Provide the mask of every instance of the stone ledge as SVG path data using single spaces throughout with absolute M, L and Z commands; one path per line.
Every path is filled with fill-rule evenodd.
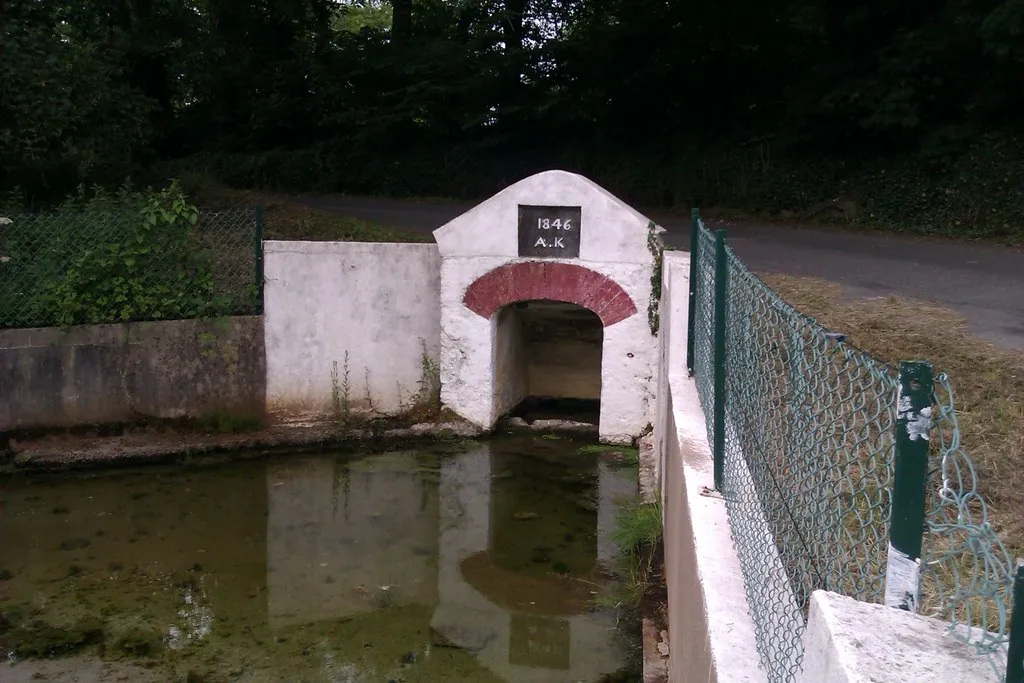
M 993 683 L 999 680 L 985 655 L 978 654 L 972 647 L 957 640 L 948 632 L 946 622 L 878 604 L 866 603 L 847 597 L 820 590 L 812 593 L 807 630 L 804 634 L 805 651 L 802 670 L 796 683 L 903 683 L 907 681 L 956 681 L 960 683 Z
M 168 431 L 164 433 L 128 433 L 118 436 L 94 436 L 56 435 L 23 442 L 12 441 L 8 452 L 0 448 L 0 467 L 15 470 L 37 471 L 98 468 L 167 463 L 200 456 L 261 457 L 271 451 L 324 447 L 345 444 L 358 449 L 378 450 L 422 441 L 478 437 L 482 432 L 471 425 L 458 421 L 416 424 L 409 427 L 375 430 L 363 427 L 344 429 L 333 423 L 308 421 L 268 427 L 255 432 L 236 434 L 209 434 Z
M 347 255 L 359 252 L 374 252 L 383 249 L 391 250 L 396 249 L 431 250 L 437 252 L 437 245 L 432 243 L 392 242 L 360 242 L 326 241 L 276 240 L 264 240 L 264 254 L 271 253 L 335 254 Z

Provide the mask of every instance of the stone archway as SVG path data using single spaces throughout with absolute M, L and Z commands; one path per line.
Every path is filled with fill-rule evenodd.
M 441 258 L 441 349 L 439 358 L 442 402 L 447 408 L 484 429 L 490 429 L 518 393 L 502 379 L 510 376 L 500 367 L 514 352 L 514 322 L 505 318 L 523 302 L 554 302 L 587 309 L 598 317 L 602 326 L 599 437 L 604 442 L 631 443 L 650 424 L 656 354 L 656 329 L 640 311 L 651 302 L 660 227 L 584 177 L 561 171 L 549 171 L 521 180 L 434 231 Z M 532 312 L 523 312 L 528 327 Z
M 478 278 L 467 288 L 463 298 L 464 305 L 477 314 L 488 319 L 501 308 L 516 301 L 549 300 L 575 304 L 594 312 L 607 328 L 635 314 L 637 307 L 627 292 L 614 280 L 591 269 L 574 264 L 546 261 L 532 261 L 506 264 L 490 271 Z
M 552 405 L 551 401 L 573 400 L 577 410 L 587 414 L 599 408 L 601 395 L 601 364 L 604 330 L 634 315 L 638 311 L 632 299 L 618 283 L 605 275 L 580 265 L 548 261 L 531 261 L 504 264 L 481 275 L 468 286 L 463 297 L 463 304 L 479 316 L 492 322 L 493 337 L 492 386 L 492 415 L 504 415 L 526 401 Z

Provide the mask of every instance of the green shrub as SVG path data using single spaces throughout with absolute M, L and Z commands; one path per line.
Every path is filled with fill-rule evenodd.
M 116 193 L 81 191 L 49 213 L 12 216 L 0 238 L 0 252 L 5 260 L 0 271 L 0 326 L 69 325 L 205 317 L 226 313 L 230 303 L 216 293 L 212 264 L 214 253 L 199 242 L 197 225 L 200 214 L 175 183 L 160 191 L 137 192 L 126 186 Z

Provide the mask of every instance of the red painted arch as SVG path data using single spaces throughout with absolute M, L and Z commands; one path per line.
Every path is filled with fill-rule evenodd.
M 490 271 L 471 283 L 464 294 L 463 303 L 471 310 L 487 319 L 502 307 L 518 301 L 535 300 L 551 300 L 572 303 L 588 309 L 598 315 L 606 328 L 637 313 L 636 304 L 617 282 L 597 272 L 577 265 L 547 261 L 510 263 Z

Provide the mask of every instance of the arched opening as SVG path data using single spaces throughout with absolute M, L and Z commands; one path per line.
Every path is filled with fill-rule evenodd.
M 497 310 L 492 319 L 494 362 L 494 404 L 496 417 L 513 414 L 530 420 L 540 418 L 565 418 L 597 424 L 600 408 L 602 352 L 605 325 L 597 314 L 577 304 L 546 299 L 532 299 L 508 304 Z
M 489 318 L 502 307 L 512 303 L 545 300 L 573 303 L 595 312 L 605 326 L 615 325 L 636 313 L 637 308 L 627 292 L 614 280 L 593 270 L 575 264 L 531 261 L 507 264 L 494 269 L 479 277 L 466 290 L 462 300 L 465 306 L 484 318 Z

